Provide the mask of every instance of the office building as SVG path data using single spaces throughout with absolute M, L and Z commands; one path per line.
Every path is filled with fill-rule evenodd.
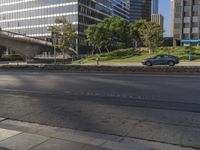
M 130 0 L 130 22 L 135 22 L 136 20 L 145 19 L 149 21 L 151 20 L 151 2 L 153 1 L 149 0 Z
M 100 22 L 105 18 L 111 16 L 117 16 L 129 20 L 129 0 L 0 0 L 0 27 L 5 30 L 22 34 L 33 37 L 42 38 L 50 38 L 52 34 L 48 31 L 48 27 L 54 25 L 56 17 L 65 18 L 73 24 L 79 36 L 78 45 L 79 50 L 83 49 L 84 51 L 84 46 L 87 46 L 84 39 L 85 38 L 84 31 L 88 25 L 93 24 Z
M 174 39 L 176 43 L 174 44 L 178 45 L 182 45 L 186 46 L 193 45 L 199 45 L 200 41 L 200 1 L 198 0 L 175 0 L 174 15 Z
M 163 30 L 164 28 L 164 17 L 160 14 L 152 14 L 151 18 L 151 22 L 155 23 L 161 26 Z
M 152 14 L 158 14 L 159 6 L 159 0 L 152 0 Z
M 173 37 L 174 31 L 174 11 L 175 1 L 174 0 L 170 0 L 170 37 Z

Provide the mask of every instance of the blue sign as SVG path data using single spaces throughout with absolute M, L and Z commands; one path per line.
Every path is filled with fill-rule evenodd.
M 180 40 L 180 42 L 185 43 L 195 43 L 200 42 L 200 39 L 196 40 Z

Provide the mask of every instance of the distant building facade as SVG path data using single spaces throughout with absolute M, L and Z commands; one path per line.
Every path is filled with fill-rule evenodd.
M 174 11 L 175 7 L 174 9 L 175 5 L 175 0 L 170 0 L 170 37 L 173 37 L 174 35 Z
M 152 0 L 152 14 L 158 14 L 159 6 L 159 0 Z
M 149 21 L 151 20 L 151 11 L 152 5 L 151 7 L 152 0 L 130 0 L 130 22 L 135 22 L 136 20 L 145 19 Z
M 129 20 L 129 13 L 130 5 L 129 0 L 0 0 L 0 27 L 5 30 L 33 37 L 44 38 L 50 38 L 52 34 L 48 31 L 48 27 L 54 25 L 55 19 L 58 17 L 66 19 L 73 24 L 79 36 L 78 42 L 78 46 L 77 50 L 83 51 L 87 48 L 83 48 L 86 46 L 85 39 L 84 31 L 90 24 L 94 24 L 100 22 L 105 18 L 111 16 L 117 16 Z
M 174 13 L 174 29 L 173 33 L 175 44 L 176 45 L 182 45 L 186 46 L 193 45 L 199 45 L 200 43 L 200 0 L 175 0 Z
M 151 22 L 155 23 L 161 26 L 163 30 L 164 28 L 164 17 L 160 14 L 152 14 L 151 18 Z

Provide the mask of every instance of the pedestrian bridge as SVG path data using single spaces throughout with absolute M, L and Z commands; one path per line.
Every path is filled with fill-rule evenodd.
M 53 47 L 52 43 L 47 41 L 31 37 L 30 37 L 23 35 L 7 31 L 2 31 L 1 29 L 0 34 L 0 46 L 5 47 L 12 50 L 21 55 L 32 57 L 33 57 L 38 54 L 41 54 L 42 52 L 53 51 Z M 71 49 L 65 52 L 70 55 L 76 54 L 76 51 L 73 49 Z

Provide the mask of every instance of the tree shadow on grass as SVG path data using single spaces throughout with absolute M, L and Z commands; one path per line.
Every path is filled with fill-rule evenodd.
M 200 55 L 192 55 L 191 60 L 191 61 L 195 61 L 199 60 L 200 62 Z M 179 59 L 183 61 L 189 61 L 189 56 L 187 55 L 183 56 L 180 56 Z

